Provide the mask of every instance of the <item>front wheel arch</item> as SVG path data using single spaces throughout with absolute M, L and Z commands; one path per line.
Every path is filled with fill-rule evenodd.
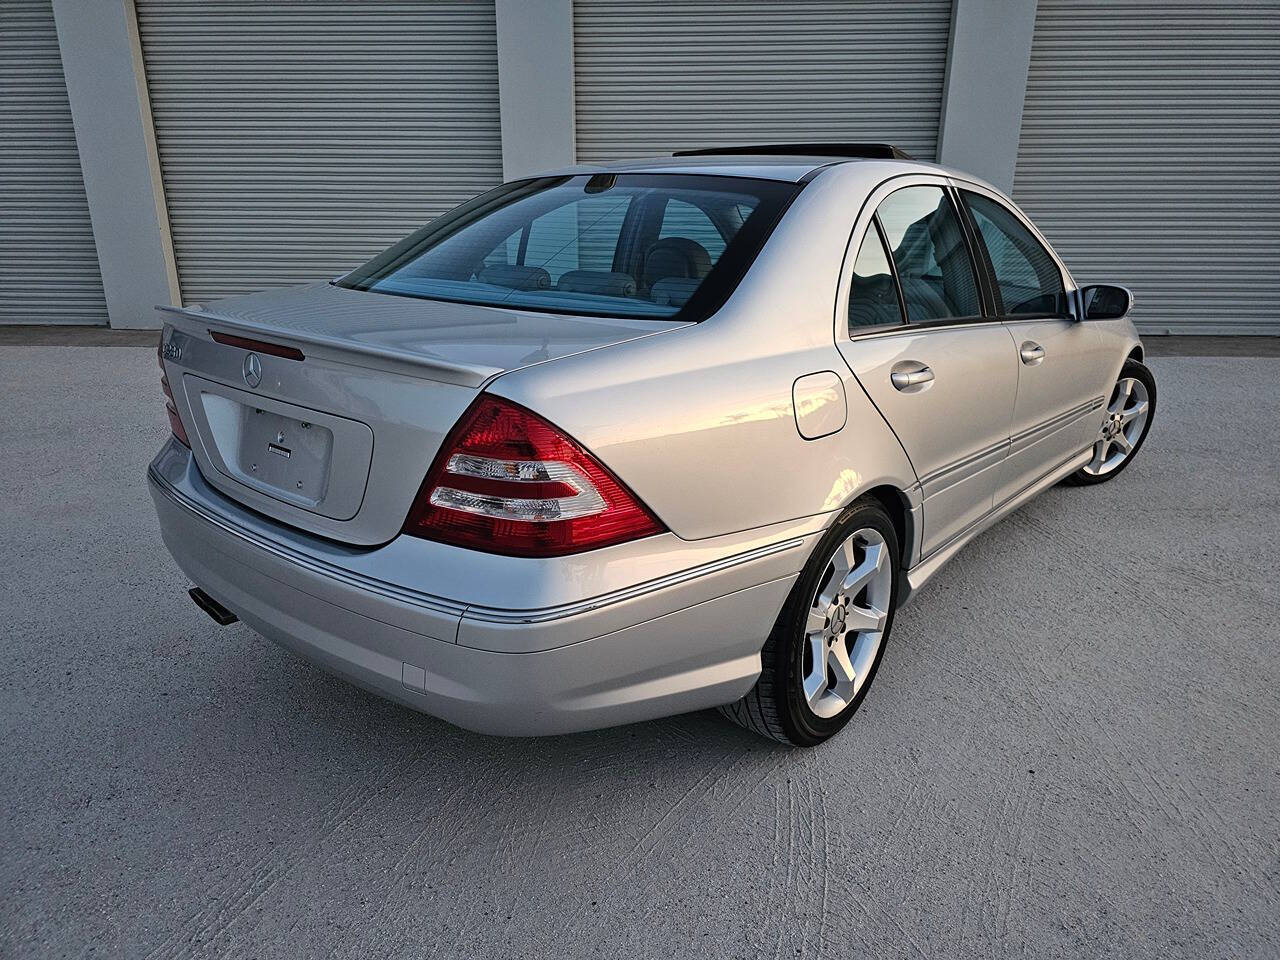
M 1157 408 L 1158 393 L 1154 376 L 1148 367 L 1137 361 L 1130 359 L 1125 361 L 1117 378 L 1119 384 L 1123 385 L 1127 379 L 1141 386 L 1141 392 L 1133 395 L 1144 402 L 1132 406 L 1130 415 L 1124 417 L 1124 423 L 1132 416 L 1137 417 L 1140 406 L 1144 411 L 1131 427 L 1124 427 L 1121 422 L 1111 423 L 1111 418 L 1121 421 L 1122 415 L 1113 408 L 1117 403 L 1121 406 L 1132 402 L 1119 395 L 1119 385 L 1104 414 L 1108 415 L 1102 424 L 1102 431 L 1092 447 L 1098 459 L 1082 467 L 1062 481 L 1067 486 L 1088 486 L 1111 480 L 1129 466 L 1147 439 Z M 1108 426 L 1121 428 L 1117 433 L 1126 451 L 1121 459 L 1107 453 L 1114 448 Z

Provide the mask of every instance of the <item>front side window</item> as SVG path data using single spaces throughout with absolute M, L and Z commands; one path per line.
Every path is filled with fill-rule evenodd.
M 851 334 L 862 328 L 902 323 L 903 318 L 896 285 L 889 260 L 877 225 L 873 222 L 868 228 L 860 246 L 854 265 L 849 304 L 849 322 Z
M 979 194 L 963 191 L 963 196 L 977 226 L 991 263 L 1005 315 L 1069 315 L 1069 310 L 1061 272 L 1051 255 L 1014 213 L 996 201 Z
M 338 282 L 345 287 L 404 296 L 575 314 L 644 318 L 700 319 L 719 306 L 739 281 L 798 187 L 790 183 L 703 175 L 602 175 L 545 178 L 507 185 L 473 200 L 437 220 Z
M 977 284 L 960 220 L 947 194 L 939 186 L 908 186 L 893 193 L 880 204 L 877 213 L 897 268 L 909 322 L 922 323 L 956 317 L 976 317 L 982 313 Z

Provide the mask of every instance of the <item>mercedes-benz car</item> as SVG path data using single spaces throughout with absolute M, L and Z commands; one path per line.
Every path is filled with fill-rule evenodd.
M 1026 216 L 992 185 L 877 144 L 768 144 L 561 170 L 505 184 L 454 209 L 342 278 L 186 307 L 168 307 L 159 350 L 172 435 L 148 469 L 164 542 L 193 584 L 192 598 L 218 621 L 243 623 L 361 686 L 468 729 L 510 736 L 561 733 L 716 707 L 745 727 L 789 745 L 816 745 L 843 728 L 868 692 L 900 607 L 983 529 L 1051 485 L 1109 482 L 1131 463 L 1150 427 L 1157 397 L 1123 286 L 1079 285 Z

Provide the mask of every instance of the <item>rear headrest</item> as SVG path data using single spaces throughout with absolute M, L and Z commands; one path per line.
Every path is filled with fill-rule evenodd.
M 709 253 L 702 245 L 690 239 L 681 237 L 669 237 L 657 241 L 647 249 L 644 260 L 643 275 L 646 285 L 651 287 L 662 279 L 670 277 L 682 279 L 702 279 L 709 273 L 712 265 Z
M 620 272 L 585 270 L 574 270 L 563 273 L 557 284 L 557 289 L 562 291 L 619 297 L 635 297 L 637 289 L 636 280 L 628 274 Z
M 509 265 L 500 264 L 485 267 L 478 272 L 477 278 L 480 282 L 520 290 L 550 290 L 551 280 L 549 272 L 542 267 Z

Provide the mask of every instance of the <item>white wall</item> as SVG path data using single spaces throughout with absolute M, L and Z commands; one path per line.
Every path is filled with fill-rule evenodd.
M 181 302 L 145 84 L 142 78 L 141 53 L 131 0 L 53 0 L 55 22 L 111 327 L 160 327 L 154 305 Z

